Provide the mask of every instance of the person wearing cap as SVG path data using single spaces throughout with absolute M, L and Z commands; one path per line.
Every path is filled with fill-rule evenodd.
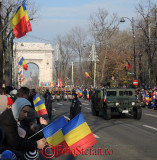
M 10 109 L 5 110 L 0 116 L 0 126 L 3 130 L 5 134 L 5 138 L 3 142 L 3 144 L 7 149 L 12 150 L 21 151 L 19 152 L 24 151 L 33 151 L 38 149 L 42 149 L 44 146 L 46 141 L 43 139 L 43 135 L 42 132 L 41 132 L 32 138 L 30 139 L 27 138 L 36 133 L 31 130 L 26 132 L 20 125 L 20 121 L 22 121 L 27 115 L 30 109 L 31 104 L 27 99 L 23 98 L 17 98 Z M 40 118 L 40 122 L 42 126 L 42 128 L 46 126 L 44 125 L 47 125 L 47 121 L 45 119 L 41 118 Z
M 81 107 L 82 109 L 81 105 L 82 105 L 77 96 L 79 96 L 75 93 L 73 93 L 72 96 L 72 103 L 70 109 L 70 115 L 69 116 L 70 120 L 74 118 L 75 116 L 81 112 Z

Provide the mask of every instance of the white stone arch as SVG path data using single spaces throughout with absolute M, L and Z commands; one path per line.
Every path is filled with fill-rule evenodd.
M 15 87 L 18 87 L 19 85 L 17 80 L 18 74 L 17 74 L 20 67 L 18 64 L 22 56 L 25 59 L 26 63 L 32 63 L 36 64 L 39 68 L 39 84 L 42 82 L 53 82 L 53 55 L 54 49 L 53 49 L 51 44 L 39 43 L 23 43 L 19 42 L 15 44 L 14 43 L 13 52 L 13 85 L 14 83 Z

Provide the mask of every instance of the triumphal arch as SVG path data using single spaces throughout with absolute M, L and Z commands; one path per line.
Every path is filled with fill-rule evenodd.
M 39 43 L 33 43 L 21 42 L 17 42 L 19 43 L 14 43 L 13 50 L 12 72 L 12 76 L 13 84 L 15 87 L 19 87 L 19 82 L 18 78 L 19 76 L 18 74 L 20 69 L 24 70 L 22 68 L 18 63 L 20 60 L 22 56 L 27 64 L 32 63 L 37 65 L 39 70 L 38 79 L 39 83 L 38 86 L 41 86 L 41 82 L 42 83 L 48 84 L 53 82 L 53 57 L 54 49 L 53 49 L 51 44 Z M 29 68 L 28 66 L 28 70 L 29 72 Z M 26 79 L 25 82 L 27 79 L 26 77 Z

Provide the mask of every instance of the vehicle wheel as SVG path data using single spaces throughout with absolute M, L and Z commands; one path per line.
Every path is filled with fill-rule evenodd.
M 138 107 L 134 108 L 134 117 L 136 120 L 140 120 L 142 116 L 142 108 L 141 107 Z
M 98 116 L 99 115 L 99 111 L 96 111 L 94 107 L 94 104 L 92 102 L 91 105 L 92 112 L 94 116 Z
M 107 120 L 110 120 L 111 118 L 111 108 L 105 108 L 104 118 Z

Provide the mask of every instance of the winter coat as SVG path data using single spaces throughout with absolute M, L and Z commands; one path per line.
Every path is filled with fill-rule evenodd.
M 26 139 L 31 135 L 28 134 L 30 134 L 27 130 L 26 135 L 25 137 L 27 138 L 21 138 L 18 134 L 17 125 L 17 121 L 14 119 L 13 114 L 11 109 L 8 109 L 4 111 L 0 116 L 0 127 L 3 129 L 5 138 L 4 139 L 3 145 L 7 147 L 9 149 L 20 150 L 22 151 L 33 150 L 37 149 L 37 145 L 36 140 L 32 140 L 30 139 L 31 140 Z

